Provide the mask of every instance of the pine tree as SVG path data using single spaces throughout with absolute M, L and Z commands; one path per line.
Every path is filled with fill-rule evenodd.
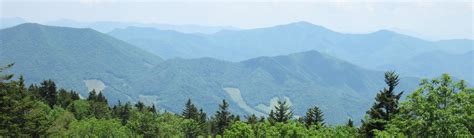
M 316 106 L 313 107 L 308 109 L 307 113 L 306 111 L 306 116 L 304 118 L 304 122 L 306 126 L 308 128 L 313 125 L 324 125 L 323 112 Z
M 137 111 L 143 112 L 145 108 L 145 106 L 143 102 L 139 101 L 135 104 L 135 107 L 139 110 Z
M 96 102 L 108 103 L 107 102 L 107 100 L 103 94 L 103 93 L 104 92 L 100 91 L 97 96 Z
M 20 75 L 18 82 L 19 93 L 23 96 L 25 95 L 26 89 L 24 82 L 24 78 L 23 75 Z
M 395 72 L 391 71 L 385 73 L 385 82 L 388 87 L 382 90 L 376 95 L 375 99 L 376 101 L 373 105 L 369 111 L 367 111 L 368 116 L 367 120 L 362 120 L 362 125 L 361 129 L 366 135 L 370 137 L 374 136 L 373 131 L 375 129 L 380 131 L 385 130 L 385 126 L 390 119 L 398 112 L 398 106 L 399 100 L 403 92 L 395 94 L 394 89 L 399 83 L 399 76 Z
M 207 114 L 203 111 L 202 107 L 199 111 L 199 119 L 197 120 L 198 126 L 199 124 L 200 131 L 199 133 L 204 136 L 207 135 L 208 135 L 208 126 L 206 122 L 207 122 Z
M 119 109 L 119 117 L 121 120 L 122 125 L 123 125 L 127 124 L 129 119 L 130 119 L 131 113 L 131 106 L 129 102 L 127 102 L 124 106 L 120 106 Z
M 205 123 L 207 120 L 207 114 L 203 111 L 202 107 L 199 111 L 199 119 L 197 121 L 201 124 Z
M 149 109 L 149 111 L 153 113 L 157 113 L 157 111 L 155 105 L 153 104 Z
M 352 118 L 351 120 L 350 117 L 346 125 L 346 126 L 350 127 L 354 127 L 353 124 Z
M 39 89 L 40 94 L 44 101 L 51 107 L 53 107 L 56 103 L 57 96 L 56 87 L 55 83 L 51 80 L 46 80 L 41 83 L 41 87 Z
M 79 100 L 80 98 L 79 94 L 78 93 L 74 91 L 70 91 L 71 95 L 71 99 L 75 101 L 75 100 Z
M 271 110 L 269 117 L 269 120 L 271 120 L 275 122 L 281 122 L 285 123 L 293 117 L 293 113 L 290 108 L 291 107 L 287 104 L 286 100 L 281 101 L 280 99 L 275 107 L 275 111 Z
M 58 92 L 58 99 L 57 104 L 61 106 L 62 108 L 66 108 L 69 104 L 71 104 L 73 100 L 72 101 L 71 95 L 72 97 L 71 93 L 70 93 L 63 89 L 59 89 Z
M 97 93 L 94 88 L 90 93 L 89 91 L 89 95 L 87 99 L 89 101 L 96 101 L 97 99 Z
M 13 74 L 0 74 L 0 82 L 7 81 L 5 80 L 10 80 L 13 76 Z M 13 64 L 8 64 L 8 65 L 4 67 L 0 67 L 0 73 L 4 70 L 12 67 L 14 64 L 12 63 Z
M 195 106 L 191 101 L 191 99 L 188 99 L 188 100 L 185 105 L 185 108 L 182 113 L 183 118 L 188 119 L 193 119 L 197 121 L 199 119 L 199 115 L 198 110 Z
M 229 106 L 227 102 L 224 100 L 223 99 L 222 104 L 219 105 L 219 109 L 216 113 L 215 117 L 216 121 L 216 130 L 217 134 L 222 135 L 224 135 L 223 134 L 225 130 L 229 125 L 231 121 L 231 117 L 230 119 L 231 114 L 228 110 Z
M 95 90 L 94 88 L 89 94 L 88 101 L 90 105 L 90 111 L 92 115 L 93 115 L 98 119 L 105 118 L 109 117 L 109 110 L 110 110 L 106 99 L 102 94 L 100 91 L 98 95 Z
M 258 120 L 257 121 L 257 116 L 255 114 L 251 114 L 253 115 L 247 117 L 247 123 L 250 124 L 256 124 Z

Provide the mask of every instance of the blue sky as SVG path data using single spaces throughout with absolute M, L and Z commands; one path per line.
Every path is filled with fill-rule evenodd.
M 146 0 L 131 1 L 127 0 L 0 0 L 1 17 L 20 17 L 33 22 L 44 22 L 62 19 L 69 19 L 88 22 L 99 21 L 110 21 L 178 24 L 192 24 L 214 26 L 233 26 L 241 28 L 258 28 L 299 21 L 307 21 L 336 31 L 348 33 L 364 33 L 376 31 L 382 29 L 388 29 L 433 40 L 463 38 L 473 39 L 473 16 L 474 10 L 472 1 L 466 0 L 435 1 L 419 0 L 404 1 L 382 0 L 375 1 L 369 0 L 334 0 L 330 1 L 322 0 L 311 1 L 307 0 L 259 0 L 255 1 L 245 0 L 241 1 L 233 0 L 222 0 L 218 1 L 206 0 L 176 0 L 170 1 L 160 0 L 156 1 Z

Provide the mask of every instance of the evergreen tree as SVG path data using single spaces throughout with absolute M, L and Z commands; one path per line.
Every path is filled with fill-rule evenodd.
M 353 122 L 351 118 L 350 117 L 346 125 L 346 126 L 350 127 L 354 127 Z
M 275 111 L 271 110 L 269 117 L 269 121 L 270 120 L 274 122 L 281 122 L 285 123 L 293 117 L 293 113 L 290 108 L 291 107 L 287 104 L 286 100 L 279 100 L 274 108 L 275 108 Z
M 216 133 L 219 135 L 223 135 L 223 134 L 225 130 L 229 125 L 231 121 L 231 114 L 228 110 L 229 106 L 227 102 L 224 99 L 220 105 L 219 104 L 219 109 L 216 113 L 215 117 L 216 121 Z
M 324 125 L 323 112 L 316 106 L 313 107 L 308 109 L 307 113 L 306 111 L 306 116 L 304 118 L 304 122 L 307 128 L 311 127 L 313 125 Z
M 25 95 L 26 89 L 24 82 L 24 78 L 23 75 L 20 75 L 18 82 L 19 93 L 23 96 Z
M 98 99 L 97 97 L 97 93 L 94 88 L 91 92 L 90 91 L 87 99 L 89 101 L 96 101 Z
M 188 100 L 185 105 L 185 108 L 182 113 L 183 118 L 188 119 L 194 119 L 196 122 L 199 118 L 199 114 L 198 110 L 195 106 L 191 101 L 191 99 L 188 99 Z
M 17 89 L 16 84 L 14 81 L 6 82 L 2 82 L 0 80 L 0 135 L 5 136 L 15 136 L 21 133 L 22 123 L 20 122 L 24 122 L 24 118 L 22 118 L 23 113 L 28 113 L 23 111 L 28 111 L 28 107 L 23 108 L 26 104 L 19 103 L 22 101 L 20 96 L 18 94 L 18 87 Z M 12 78 L 4 78 L 4 81 L 11 79 Z M 1 72 L 1 67 L 0 70 Z
M 70 91 L 71 95 L 71 99 L 75 101 L 75 100 L 79 100 L 80 98 L 79 94 L 78 93 L 74 91 Z
M 125 105 L 119 108 L 120 112 L 119 110 L 119 117 L 121 120 L 122 125 L 123 125 L 127 124 L 129 119 L 130 119 L 131 113 L 131 106 L 129 102 L 128 101 Z
M 148 108 L 148 112 L 149 111 L 153 113 L 157 113 L 157 110 L 154 104 L 152 106 Z
M 58 99 L 57 104 L 63 108 L 65 108 L 75 100 L 72 100 L 72 96 L 71 93 L 70 93 L 63 89 L 59 89 L 58 94 Z
M 54 82 L 55 81 L 50 80 L 46 80 L 42 82 L 40 87 L 39 90 L 41 96 L 45 102 L 46 103 L 51 107 L 53 107 L 56 103 L 56 98 L 57 94 L 56 90 L 56 86 Z
M 197 121 L 196 119 L 197 124 L 199 125 L 200 131 L 199 133 L 202 135 L 208 135 L 208 129 L 207 118 L 207 114 L 203 111 L 202 107 L 199 111 L 199 117 Z
M 258 121 L 257 116 L 254 114 L 253 114 L 247 117 L 247 123 L 250 124 L 256 124 Z
M 145 106 L 143 102 L 139 101 L 135 104 L 135 107 L 139 110 L 137 111 L 143 112 L 145 108 Z
M 5 80 L 10 80 L 13 76 L 13 74 L 0 74 L 0 82 L 7 81 Z M 2 71 L 6 69 L 10 68 L 15 64 L 11 63 L 13 64 L 8 64 L 8 65 L 4 67 L 0 67 L 0 73 L 2 73 Z
M 97 96 L 96 102 L 108 103 L 107 102 L 107 100 L 103 94 L 103 93 L 104 92 L 100 91 Z
M 390 119 L 398 112 L 398 108 L 399 100 L 403 92 L 396 94 L 394 93 L 395 88 L 399 83 L 399 76 L 395 72 L 391 71 L 385 73 L 385 83 L 389 86 L 385 88 L 378 93 L 375 98 L 376 102 L 373 105 L 369 111 L 367 111 L 368 117 L 366 121 L 362 120 L 362 125 L 361 129 L 366 135 L 370 137 L 374 136 L 373 130 L 378 130 L 382 131 L 385 130 L 385 126 Z
M 88 101 L 90 105 L 90 112 L 95 118 L 99 119 L 104 118 L 108 118 L 110 114 L 109 109 L 109 107 L 106 99 L 102 94 L 102 92 L 99 92 L 99 94 L 96 93 L 95 89 L 89 93 Z

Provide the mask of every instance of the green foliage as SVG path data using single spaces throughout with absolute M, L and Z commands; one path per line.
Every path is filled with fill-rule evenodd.
M 98 119 L 91 117 L 93 118 L 85 118 L 87 119 L 73 121 L 69 126 L 69 128 L 66 133 L 67 135 L 71 136 L 92 137 L 90 136 L 95 137 L 99 136 L 103 137 L 107 136 L 108 137 L 121 137 L 134 136 L 131 134 L 133 134 L 131 130 L 126 127 L 121 125 L 120 120 L 114 119 Z
M 64 89 L 59 89 L 57 99 L 57 104 L 58 104 L 63 108 L 67 108 L 67 106 L 71 104 L 74 100 L 79 100 L 74 98 L 76 97 L 73 97 L 73 95 L 78 93 L 72 92 L 74 91 L 69 92 Z
M 363 119 L 361 130 L 369 136 L 374 136 L 373 132 L 375 129 L 381 131 L 385 130 L 385 125 L 392 119 L 394 115 L 398 113 L 398 102 L 403 92 L 396 94 L 394 92 L 395 88 L 399 83 L 399 79 L 398 75 L 394 72 L 385 72 L 385 82 L 388 87 L 382 90 L 376 95 L 375 99 L 376 101 L 372 107 L 368 112 L 367 110 L 367 116 L 365 122 Z
M 183 130 L 182 123 L 184 119 L 179 117 L 179 116 L 169 113 L 164 113 L 159 116 L 158 116 L 157 120 L 158 124 L 157 124 L 159 127 L 160 135 L 164 137 L 177 136 L 184 136 L 184 133 L 181 131 Z
M 48 115 L 51 109 L 47 105 L 36 101 L 32 104 L 33 106 L 27 113 L 23 115 L 23 119 L 25 120 L 24 124 L 23 124 L 21 133 L 29 134 L 33 136 L 37 136 L 46 135 L 51 123 L 49 118 L 48 120 Z
M 240 121 L 235 121 L 237 122 L 234 122 L 225 130 L 224 135 L 228 137 L 254 137 L 254 132 L 251 125 L 248 124 Z
M 279 130 L 268 121 L 263 121 L 265 122 L 260 122 L 256 124 L 252 125 L 253 130 L 255 134 L 253 134 L 257 137 L 277 136 L 279 136 L 280 135 Z
M 192 119 L 185 119 L 180 123 L 181 129 L 179 130 L 184 133 L 185 137 L 189 138 L 193 138 L 198 136 L 201 132 L 201 128 L 200 124 L 196 121 Z
M 420 88 L 407 97 L 407 100 L 401 104 L 400 111 L 389 123 L 387 132 L 390 134 L 396 134 L 400 133 L 411 136 L 459 136 L 463 135 L 465 136 L 474 135 L 473 128 L 474 95 L 472 88 L 467 88 L 463 81 L 457 82 L 453 82 L 450 76 L 445 73 L 441 78 L 428 81 L 429 80 L 423 80 L 420 85 Z
M 312 107 L 314 108 L 309 108 L 307 112 L 305 117 L 304 118 L 304 122 L 307 128 L 311 127 L 313 125 L 324 125 L 323 113 L 322 112 L 317 106 Z
M 314 137 L 352 137 L 359 136 L 356 128 L 344 126 L 329 127 L 313 126 L 308 130 L 308 135 Z
M 56 85 L 52 80 L 46 80 L 42 82 L 40 87 L 39 88 L 39 93 L 41 97 L 42 97 L 45 102 L 46 103 L 51 107 L 56 104 L 56 98 L 57 94 Z
M 5 80 L 9 80 L 15 75 L 11 74 L 0 74 L 0 82 L 7 81 Z M 14 64 L 12 63 L 13 64 L 8 64 L 8 65 L 4 67 L 0 67 L 0 73 L 4 72 L 2 71 L 4 70 L 12 67 Z
M 151 112 L 141 112 L 137 110 L 132 110 L 132 114 L 126 125 L 131 130 L 139 135 L 141 135 L 145 137 L 156 137 L 159 131 L 158 125 L 156 119 L 157 118 L 156 114 L 155 114 Z
M 78 100 L 69 105 L 67 109 L 74 114 L 75 118 L 80 120 L 83 119 L 91 117 L 90 105 L 88 101 L 82 100 Z
M 196 107 L 191 101 L 191 99 L 188 99 L 188 100 L 185 105 L 185 108 L 182 113 L 183 118 L 188 119 L 190 119 L 199 120 L 200 116 L 199 115 L 198 109 Z
M 41 86 L 32 85 L 26 90 L 22 76 L 18 81 L 9 80 L 5 82 L 0 82 L 0 135 L 13 137 L 26 136 L 38 137 L 43 136 L 66 137 L 131 137 L 135 136 L 142 137 L 206 137 L 210 136 L 223 137 L 349 137 L 372 136 L 386 137 L 425 136 L 452 136 L 473 137 L 474 88 L 467 88 L 465 81 L 453 82 L 449 76 L 445 74 L 440 79 L 426 80 L 422 81 L 419 89 L 408 96 L 407 100 L 401 103 L 399 109 L 397 103 L 400 94 L 395 95 L 391 92 L 399 81 L 394 73 L 387 73 L 386 80 L 389 87 L 381 91 L 377 97 L 373 108 L 369 111 L 369 115 L 364 123 L 382 125 L 383 131 L 375 128 L 370 131 L 366 131 L 369 125 L 362 126 L 360 133 L 354 126 L 352 119 L 348 120 L 347 124 L 343 126 L 324 126 L 322 113 L 317 106 L 310 108 L 304 118 L 293 119 L 290 106 L 284 101 L 279 101 L 266 121 L 263 117 L 259 119 L 254 115 L 248 116 L 246 121 L 240 121 L 240 116 L 229 113 L 229 105 L 224 99 L 215 115 L 209 121 L 206 114 L 202 109 L 198 111 L 194 104 L 188 101 L 181 115 L 156 112 L 154 105 L 148 106 L 140 102 L 133 106 L 129 103 L 123 104 L 119 103 L 110 108 L 104 95 L 92 91 L 87 100 L 77 98 L 75 92 L 56 88 L 53 81 L 44 81 Z
M 256 115 L 255 114 L 251 114 L 253 115 L 247 117 L 247 123 L 250 124 L 256 124 L 258 121 L 258 119 Z
M 349 118 L 347 123 L 346 126 L 349 127 L 354 127 L 354 121 L 353 123 L 352 119 Z
M 286 100 L 279 100 L 275 106 L 274 108 L 275 110 L 274 112 L 273 108 L 270 112 L 268 120 L 273 123 L 277 122 L 281 122 L 285 123 L 293 117 L 293 111 L 291 110 L 289 105 L 288 105 Z
M 48 135 L 53 136 L 61 136 L 66 134 L 64 133 L 68 130 L 70 123 L 76 121 L 74 114 L 62 108 L 56 106 L 50 111 L 49 115 L 49 119 L 51 122 L 51 126 L 48 128 L 47 133 Z
M 219 109 L 216 113 L 215 116 L 216 124 L 215 129 L 217 134 L 219 135 L 223 135 L 226 128 L 230 125 L 231 121 L 231 114 L 228 110 L 229 105 L 228 104 L 224 99 L 220 105 L 219 104 Z
M 305 124 L 298 123 L 294 121 L 288 121 L 286 122 L 278 122 L 274 125 L 278 131 L 279 132 L 279 136 L 292 137 L 301 137 L 307 134 L 306 129 L 307 128 L 303 125 Z

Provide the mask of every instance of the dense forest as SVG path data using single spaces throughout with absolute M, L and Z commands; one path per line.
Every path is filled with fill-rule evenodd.
M 160 136 L 199 137 L 263 137 L 270 136 L 293 137 L 316 136 L 324 137 L 363 136 L 463 136 L 472 137 L 474 133 L 474 88 L 469 88 L 464 80 L 454 81 L 449 75 L 445 74 L 438 78 L 421 81 L 417 90 L 407 95 L 395 90 L 399 82 L 399 76 L 394 72 L 385 72 L 385 79 L 386 87 L 377 94 L 373 105 L 367 112 L 360 126 L 356 126 L 354 120 L 348 119 L 347 124 L 332 126 L 324 123 L 324 113 L 316 106 L 309 108 L 304 116 L 300 117 L 293 116 L 292 107 L 285 101 L 280 101 L 267 116 L 250 115 L 241 117 L 230 112 L 228 102 L 223 100 L 216 112 L 209 114 L 194 105 L 191 99 L 183 103 L 183 113 L 162 112 L 153 105 L 146 105 L 142 102 L 132 103 L 128 102 L 124 103 L 119 101 L 117 105 L 109 105 L 107 99 L 101 92 L 91 91 L 87 97 L 80 97 L 77 92 L 56 87 L 55 81 L 45 80 L 39 84 L 25 85 L 23 76 L 19 76 L 17 80 L 13 80 L 13 74 L 0 74 L 0 135 L 5 136 L 100 136 L 128 136 L 153 137 Z M 0 68 L 0 73 L 14 65 L 13 64 Z M 403 101 L 399 101 L 402 96 L 406 97 Z

